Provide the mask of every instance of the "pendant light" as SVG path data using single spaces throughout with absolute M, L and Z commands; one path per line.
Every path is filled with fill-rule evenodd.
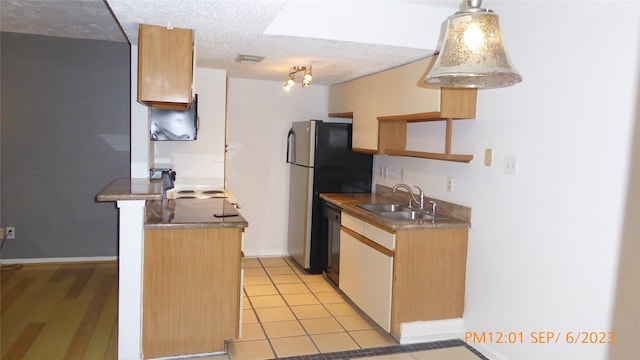
M 459 11 L 448 18 L 444 41 L 439 55 L 432 69 L 425 79 L 426 83 L 445 87 L 468 88 L 496 88 L 510 86 L 521 82 L 522 78 L 512 65 L 505 50 L 500 30 L 498 17 L 492 10 L 480 8 L 482 0 L 467 0 L 467 9 Z

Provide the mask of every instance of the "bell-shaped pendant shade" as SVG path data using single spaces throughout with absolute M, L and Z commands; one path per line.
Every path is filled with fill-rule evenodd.
M 496 88 L 510 86 L 522 81 L 522 77 L 517 72 L 512 65 L 505 50 L 499 26 L 498 16 L 489 10 L 477 9 L 481 11 L 469 12 L 462 11 L 449 17 L 444 42 L 439 55 L 432 69 L 424 82 L 445 87 L 476 88 Z

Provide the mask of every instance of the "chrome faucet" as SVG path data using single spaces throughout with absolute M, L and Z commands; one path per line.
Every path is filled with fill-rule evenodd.
M 402 187 L 406 189 L 410 195 L 412 199 L 409 202 L 409 207 L 412 207 L 412 200 L 419 205 L 419 209 L 422 210 L 424 209 L 424 201 L 425 195 L 421 188 L 417 186 L 414 187 L 419 190 L 420 197 L 419 201 L 416 197 L 409 186 L 405 184 L 401 183 L 400 184 L 396 184 L 393 188 L 393 192 L 396 192 L 398 188 Z

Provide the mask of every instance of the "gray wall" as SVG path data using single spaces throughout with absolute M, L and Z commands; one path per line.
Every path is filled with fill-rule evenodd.
M 110 256 L 117 256 L 117 210 L 113 203 L 95 203 L 94 196 L 115 177 L 129 177 L 130 141 L 130 56 L 128 43 L 72 39 L 8 33 L 2 33 L 0 38 L 1 62 L 0 176 L 1 198 L 0 223 L 4 226 L 16 226 L 16 240 L 6 240 L 0 257 L 4 259 Z

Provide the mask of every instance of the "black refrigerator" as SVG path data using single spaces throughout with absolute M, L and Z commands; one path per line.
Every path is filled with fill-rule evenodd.
M 287 151 L 286 160 L 290 165 L 290 184 L 288 238 L 288 252 L 300 266 L 310 273 L 318 274 L 326 269 L 328 252 L 326 221 L 322 213 L 322 201 L 318 195 L 322 193 L 354 193 L 371 192 L 373 155 L 351 151 L 352 125 L 347 123 L 330 123 L 317 120 L 294 122 L 287 136 Z

